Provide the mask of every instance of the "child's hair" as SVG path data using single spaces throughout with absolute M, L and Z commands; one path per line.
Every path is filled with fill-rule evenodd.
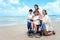
M 29 12 L 32 12 L 34 10 L 30 9 Z
M 37 15 L 39 15 L 39 11 L 34 11 L 33 13 L 35 14 L 35 12 L 37 12 Z
M 43 10 L 46 14 L 47 16 L 47 12 L 44 8 Z
M 39 11 L 35 11 L 32 13 L 38 12 L 39 14 Z
M 37 6 L 37 9 L 36 10 L 40 9 L 38 8 L 40 7 L 36 4 L 33 6 Z

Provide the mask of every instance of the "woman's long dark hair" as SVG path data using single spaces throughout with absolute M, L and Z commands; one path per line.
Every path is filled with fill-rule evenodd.
M 36 3 L 34 6 L 34 7 L 37 6 L 37 9 L 35 11 L 39 9 L 39 7 Z

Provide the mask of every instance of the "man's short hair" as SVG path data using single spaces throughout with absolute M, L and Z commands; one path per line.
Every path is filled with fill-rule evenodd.
M 32 12 L 34 10 L 30 9 L 29 12 Z

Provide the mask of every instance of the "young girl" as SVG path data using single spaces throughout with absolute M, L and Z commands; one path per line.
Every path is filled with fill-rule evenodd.
M 40 18 L 39 11 L 34 11 L 33 22 L 33 26 L 32 26 L 35 33 L 37 32 L 37 27 L 41 26 L 40 25 Z

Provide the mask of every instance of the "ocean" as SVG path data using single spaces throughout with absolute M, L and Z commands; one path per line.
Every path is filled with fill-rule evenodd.
M 6 26 L 11 25 L 22 24 L 26 24 L 27 22 L 27 16 L 1 16 L 0 19 L 0 26 Z M 52 21 L 60 21 L 60 14 L 59 16 L 57 15 L 49 15 Z

